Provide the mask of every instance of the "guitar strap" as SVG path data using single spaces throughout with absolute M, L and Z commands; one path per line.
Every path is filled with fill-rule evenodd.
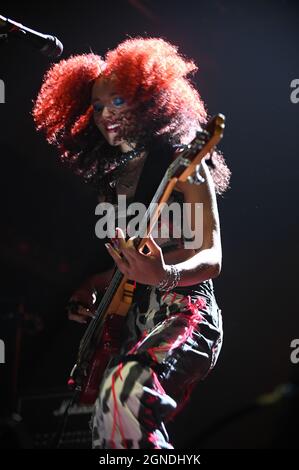
M 147 208 L 149 205 L 158 187 L 159 186 L 166 171 L 173 159 L 172 158 L 176 148 L 169 144 L 154 143 L 149 149 L 137 186 L 134 198 L 134 202 L 142 202 Z M 135 300 L 141 301 L 144 297 L 147 286 L 143 284 L 135 283 L 138 285 L 137 294 L 135 292 Z M 144 250 L 147 250 L 146 246 Z
M 167 169 L 172 162 L 172 159 L 175 149 L 173 145 L 165 143 L 153 143 L 150 148 L 144 164 L 137 186 L 134 198 L 134 202 L 142 202 L 147 208 L 150 203 Z

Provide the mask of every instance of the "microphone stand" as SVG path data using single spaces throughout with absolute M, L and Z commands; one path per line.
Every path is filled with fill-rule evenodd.
M 8 42 L 9 30 L 8 23 L 7 25 L 6 18 L 0 15 L 0 45 Z
M 19 40 L 21 39 L 24 43 L 31 44 L 38 49 L 41 53 L 49 58 L 54 58 L 58 57 L 62 54 L 63 50 L 63 46 L 61 42 L 54 36 L 52 36 L 35 31 L 23 25 L 22 24 L 0 15 L 0 43 L 4 41 L 6 42 L 12 38 Z

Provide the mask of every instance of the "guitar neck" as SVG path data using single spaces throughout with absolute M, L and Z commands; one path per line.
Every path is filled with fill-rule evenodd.
M 168 168 L 144 216 L 140 225 L 139 235 L 134 242 L 136 248 L 142 249 L 146 243 L 147 239 L 160 215 L 162 207 L 168 200 L 178 180 L 179 181 L 188 181 L 196 170 L 196 168 L 207 154 L 212 152 L 223 135 L 225 119 L 221 113 L 212 118 L 203 130 L 197 132 L 196 136 L 172 163 Z
M 104 322 L 105 312 L 110 304 L 120 286 L 126 279 L 119 269 L 116 270 L 106 291 L 95 313 L 95 317 L 89 324 L 81 341 L 79 351 L 79 356 L 84 357 L 92 339 L 101 329 Z M 158 219 L 162 202 L 167 202 L 168 199 L 176 182 L 174 179 L 171 183 L 170 181 L 169 174 L 169 167 L 164 175 L 160 184 L 141 221 L 139 232 L 141 236 L 137 236 L 134 242 L 135 246 L 141 248 L 145 245 L 147 236 L 154 221 Z

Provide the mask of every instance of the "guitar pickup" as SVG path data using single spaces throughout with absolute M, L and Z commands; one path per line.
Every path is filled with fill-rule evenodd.
M 123 291 L 123 302 L 128 303 L 126 304 L 131 304 L 136 286 L 136 282 L 134 281 L 127 281 L 124 286 Z

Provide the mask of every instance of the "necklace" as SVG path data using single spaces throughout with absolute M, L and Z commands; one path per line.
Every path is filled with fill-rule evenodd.
M 128 162 L 141 156 L 143 150 L 141 149 L 138 150 L 134 149 L 134 150 L 127 152 L 123 153 L 120 155 L 111 159 L 106 159 L 104 158 L 100 161 L 99 166 L 99 170 L 105 175 L 117 169 L 121 169 L 126 166 Z
M 143 149 L 140 149 L 138 150 L 135 149 L 128 152 L 122 153 L 120 157 L 116 157 L 115 159 L 117 162 L 117 166 L 123 166 L 127 164 L 130 161 L 141 156 Z
M 100 149 L 97 147 L 92 151 L 93 157 L 91 163 L 83 170 L 78 170 L 78 174 L 83 174 L 84 176 L 85 182 L 89 182 L 95 179 L 97 186 L 105 181 L 111 188 L 115 188 L 119 177 L 122 173 L 129 161 L 136 159 L 144 154 L 144 149 L 142 148 L 132 150 L 128 152 L 125 152 L 113 157 L 106 157 L 96 158 L 96 152 Z

